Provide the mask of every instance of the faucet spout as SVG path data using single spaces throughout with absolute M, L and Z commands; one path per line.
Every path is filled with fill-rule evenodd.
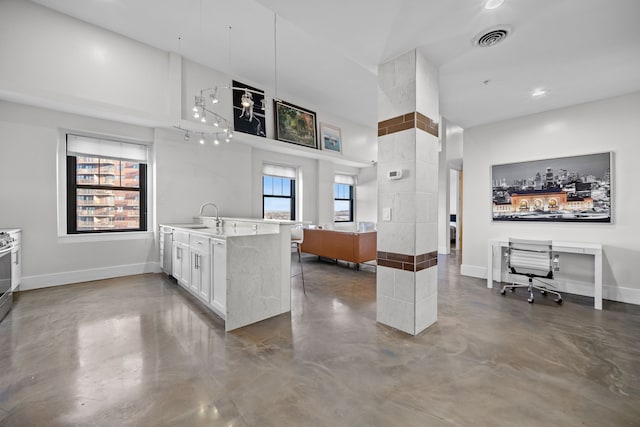
M 211 202 L 206 202 L 201 206 L 200 211 L 200 216 L 202 216 L 204 211 L 205 207 L 209 206 L 209 205 L 214 207 L 216 211 L 216 217 L 215 221 L 216 227 L 221 227 L 222 225 L 222 221 L 219 215 L 219 210 L 216 204 L 215 204 Z

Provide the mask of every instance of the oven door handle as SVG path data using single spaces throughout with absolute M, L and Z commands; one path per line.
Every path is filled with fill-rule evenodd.
M 6 247 L 2 249 L 0 249 L 0 256 L 4 255 L 6 253 L 10 253 L 12 251 L 13 247 L 13 245 Z

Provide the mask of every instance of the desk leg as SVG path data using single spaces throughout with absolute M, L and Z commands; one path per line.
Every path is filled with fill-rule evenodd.
M 602 310 L 602 252 L 595 254 L 594 259 L 594 280 L 595 284 L 594 297 L 594 308 L 598 310 Z
M 493 244 L 490 242 L 488 245 L 488 260 L 487 281 L 487 288 L 493 288 Z

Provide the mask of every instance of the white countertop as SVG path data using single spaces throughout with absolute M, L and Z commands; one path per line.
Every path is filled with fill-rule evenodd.
M 221 217 L 222 220 L 233 221 L 246 222 L 259 223 L 272 224 L 287 225 L 304 224 L 306 225 L 311 224 L 311 221 L 274 220 L 272 219 L 247 218 Z M 194 220 L 205 219 L 215 219 L 215 217 L 207 216 L 194 216 Z
M 278 234 L 277 232 L 271 231 L 260 231 L 250 227 L 220 227 L 212 228 L 204 226 L 201 224 L 186 224 L 158 224 L 161 226 L 168 227 L 184 231 L 190 233 L 195 233 L 210 237 L 225 239 L 231 237 L 258 235 Z

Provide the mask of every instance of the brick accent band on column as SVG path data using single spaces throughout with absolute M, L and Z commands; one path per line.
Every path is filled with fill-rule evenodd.
M 382 121 L 378 123 L 378 137 L 414 128 L 420 129 L 436 137 L 439 137 L 438 125 L 430 118 L 418 112 L 413 112 Z
M 437 264 L 437 251 L 435 251 L 419 255 L 409 255 L 377 251 L 377 265 L 386 267 L 415 272 L 438 265 Z

